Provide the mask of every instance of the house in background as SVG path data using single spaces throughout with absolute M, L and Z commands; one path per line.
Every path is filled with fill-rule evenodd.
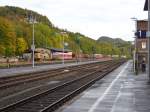
M 37 61 L 41 61 L 50 60 L 51 58 L 51 53 L 49 49 L 41 48 L 36 48 L 35 51 L 35 60 Z M 27 61 L 31 61 L 32 59 L 32 50 L 28 49 L 28 51 L 27 49 L 23 55 L 23 58 Z
M 35 53 L 35 58 L 38 60 L 44 61 L 45 60 L 50 60 L 51 58 L 51 53 L 49 49 L 43 48 L 37 48 L 34 50 L 38 53 Z

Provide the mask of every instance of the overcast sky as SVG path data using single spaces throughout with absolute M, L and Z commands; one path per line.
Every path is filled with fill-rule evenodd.
M 98 39 L 101 36 L 108 36 L 114 38 L 121 38 L 125 40 L 133 40 L 134 34 L 133 36 L 133 32 L 135 29 L 135 23 L 129 18 L 135 17 L 139 19 L 146 19 L 147 17 L 147 12 L 144 12 L 143 9 L 145 0 L 0 0 L 0 6 L 4 6 L 6 5 L 13 6 L 17 6 L 33 10 L 43 15 L 46 15 L 54 25 L 59 27 L 60 28 L 66 29 L 73 32 L 79 32 L 94 39 Z

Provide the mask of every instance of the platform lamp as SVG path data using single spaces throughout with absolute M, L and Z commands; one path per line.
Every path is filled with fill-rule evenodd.
M 148 77 L 148 81 L 150 84 L 150 0 L 145 0 L 144 11 L 148 11 L 148 31 L 146 32 L 146 36 L 148 39 L 148 75 L 147 73 Z
M 148 42 L 148 80 L 150 83 L 150 0 L 148 0 L 148 30 L 147 34 Z
M 80 63 L 81 61 L 81 51 L 82 53 L 81 46 L 81 41 L 80 43 L 82 36 L 81 35 L 77 33 L 75 40 L 76 43 L 79 47 L 79 52 L 76 54 L 78 55 L 77 58 L 77 64 L 79 59 Z
M 32 28 L 32 43 L 31 47 L 32 51 L 32 68 L 36 67 L 35 66 L 34 54 L 35 50 L 35 45 L 34 34 L 35 32 L 34 25 L 36 22 L 36 17 L 35 19 L 31 13 L 30 19 L 29 17 L 28 20 L 29 18 L 29 23 L 33 25 Z
M 66 32 L 59 32 L 62 34 L 63 40 L 63 55 L 62 64 L 64 64 L 64 43 L 65 45 L 64 40 L 64 34 L 65 36 Z
M 94 45 L 92 47 L 92 56 L 93 54 L 92 58 L 93 56 L 93 62 L 95 57 L 94 56 L 96 49 Z
M 135 44 L 134 42 L 135 46 L 134 57 L 133 56 L 134 63 L 133 68 L 134 66 L 134 71 L 136 74 L 138 65 L 138 60 L 137 47 L 137 36 L 135 36 Z M 135 35 L 137 31 L 137 23 L 138 19 L 134 17 L 130 18 L 134 21 L 135 21 Z

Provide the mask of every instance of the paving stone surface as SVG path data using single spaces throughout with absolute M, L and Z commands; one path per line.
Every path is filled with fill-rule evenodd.
M 101 80 L 97 81 L 95 84 L 68 103 L 60 108 L 55 112 L 150 112 L 150 85 L 148 82 L 148 78 L 146 74 L 147 73 L 140 73 L 137 75 L 134 74 L 132 70 L 132 61 L 128 61 L 128 62 L 124 64 L 105 77 Z

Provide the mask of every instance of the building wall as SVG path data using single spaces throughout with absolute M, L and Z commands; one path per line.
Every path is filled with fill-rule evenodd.
M 148 22 L 145 20 L 138 20 L 137 23 L 137 30 L 147 30 L 148 26 Z
M 148 22 L 145 20 L 138 20 L 137 23 L 136 39 L 135 42 L 136 40 L 136 53 L 138 60 L 138 64 L 139 70 L 141 68 L 141 64 L 143 60 L 147 63 L 148 61 L 147 62 L 148 57 L 147 59 L 148 55 L 148 41 L 146 37 L 146 33 L 148 26 Z
M 35 49 L 35 53 L 34 57 L 36 61 L 40 61 L 49 60 L 51 59 L 51 53 L 49 49 L 39 48 L 37 48 Z M 32 60 L 32 52 L 33 51 L 29 52 L 23 54 L 23 58 L 28 61 Z
M 53 52 L 52 55 L 52 59 L 63 59 L 64 57 L 65 60 L 72 59 L 72 52 L 62 53 L 64 52 Z

